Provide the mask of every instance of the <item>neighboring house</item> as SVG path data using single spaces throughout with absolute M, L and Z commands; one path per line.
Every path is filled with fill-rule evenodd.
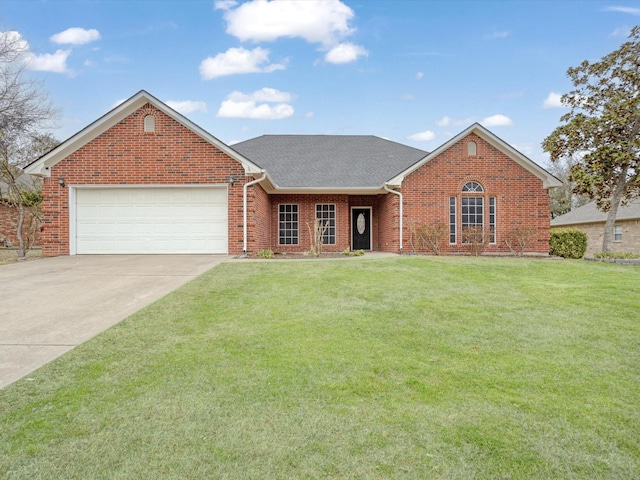
M 585 255 L 589 256 L 602 251 L 604 230 L 607 214 L 599 210 L 594 201 L 553 219 L 551 223 L 551 227 L 575 227 L 585 232 L 588 238 L 587 249 Z M 640 254 L 640 199 L 631 200 L 626 206 L 620 206 L 617 212 L 613 235 L 613 252 L 630 252 Z
M 416 222 L 445 224 L 449 234 L 443 245 L 443 253 L 466 253 L 469 249 L 460 235 L 467 226 L 483 226 L 491 242 L 485 250 L 489 253 L 509 253 L 504 239 L 514 227 L 535 227 L 536 235 L 527 250 L 534 254 L 548 254 L 549 226 L 549 188 L 561 185 L 560 181 L 479 124 L 472 125 L 431 153 L 372 136 L 296 135 L 267 135 L 231 146 L 225 144 L 146 92 L 141 91 L 27 167 L 28 174 L 43 176 L 43 254 L 47 256 L 83 254 L 132 253 L 215 253 L 226 254 L 255 253 L 268 248 L 278 252 L 304 252 L 311 248 L 310 228 L 318 217 L 329 227 L 324 234 L 324 251 L 341 251 L 347 248 L 396 252 L 410 251 L 411 226 Z
M 18 210 L 11 202 L 7 200 L 9 187 L 6 182 L 0 180 L 0 247 L 11 246 L 18 246 L 17 232 Z M 27 210 L 24 221 L 23 228 L 23 239 L 27 242 L 28 246 L 38 246 L 40 242 L 39 227 L 39 219 L 33 215 L 31 211 Z M 33 177 L 26 174 L 22 174 L 16 178 L 16 183 L 25 188 L 36 188 Z

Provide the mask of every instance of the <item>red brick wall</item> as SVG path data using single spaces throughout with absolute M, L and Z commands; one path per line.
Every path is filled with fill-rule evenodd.
M 457 196 L 457 223 L 458 243 L 450 246 L 447 239 L 443 246 L 443 253 L 468 253 L 468 245 L 461 245 L 460 209 L 463 185 L 471 180 L 482 184 L 485 193 L 469 195 L 484 197 L 484 215 L 485 229 L 488 225 L 489 197 L 496 197 L 496 221 L 497 243 L 486 247 L 486 253 L 510 253 L 503 239 L 512 229 L 520 227 L 536 227 L 537 237 L 526 250 L 533 253 L 549 253 L 549 196 L 547 190 L 543 188 L 541 180 L 475 134 L 470 134 L 405 178 L 402 187 L 404 206 L 404 251 L 410 251 L 410 226 L 412 222 L 430 223 L 436 221 L 449 225 L 448 210 L 450 196 Z M 477 145 L 477 154 L 469 157 L 466 144 L 473 140 Z
M 316 204 L 336 204 L 336 245 L 324 245 L 323 252 L 338 252 L 350 247 L 351 238 L 350 233 L 350 211 L 349 197 L 345 195 L 305 195 L 277 194 L 270 196 L 271 204 L 271 249 L 275 252 L 280 253 L 309 251 L 311 247 L 311 240 L 308 226 L 313 228 Z M 299 220 L 298 245 L 279 245 L 278 228 L 278 209 L 280 204 L 298 204 Z
M 230 175 L 236 176 L 235 186 L 229 188 L 229 253 L 236 254 L 242 252 L 242 191 L 244 179 L 244 170 L 240 164 L 212 145 L 151 105 L 147 104 L 75 152 L 52 168 L 51 177 L 45 179 L 43 187 L 43 256 L 69 255 L 69 220 L 68 189 L 58 186 L 58 177 L 62 175 L 67 185 L 119 185 L 143 184 L 154 185 L 197 184 L 228 184 Z M 144 133 L 143 118 L 149 114 L 155 115 L 155 133 Z
M 399 196 L 394 194 L 389 193 L 380 197 L 379 204 L 379 242 L 378 246 L 379 250 L 396 253 L 400 253 L 399 234 Z M 403 212 L 405 219 L 407 214 Z
M 17 231 L 17 224 L 18 212 L 16 208 L 0 202 L 0 246 L 4 246 L 7 241 L 14 246 L 18 246 Z M 40 246 L 40 233 L 39 228 L 40 224 L 38 220 L 27 210 L 25 217 L 23 228 L 23 240 L 28 243 L 28 238 L 32 238 L 31 246 Z
M 247 231 L 247 252 L 255 254 L 261 250 L 271 248 L 271 207 L 269 195 L 265 191 L 260 185 L 256 184 L 248 187 L 247 204 L 247 216 L 248 220 Z

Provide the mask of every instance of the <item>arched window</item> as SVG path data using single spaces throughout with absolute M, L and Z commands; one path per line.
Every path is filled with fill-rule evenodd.
M 144 132 L 148 133 L 155 132 L 155 117 L 152 115 L 146 115 L 144 118 Z
M 462 192 L 480 192 L 480 193 L 484 191 L 482 186 L 477 182 L 474 181 L 470 181 L 465 184 L 462 189 Z
M 475 142 L 471 141 L 467 143 L 468 155 L 471 156 L 476 156 L 477 150 L 477 146 Z

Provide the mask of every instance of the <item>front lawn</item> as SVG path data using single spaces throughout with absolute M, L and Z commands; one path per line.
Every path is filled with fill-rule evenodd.
M 24 379 L 0 391 L 0 477 L 11 479 L 289 479 L 294 478 L 415 479 L 640 479 L 640 268 L 578 261 L 434 257 L 401 257 L 382 259 L 225 263 Z

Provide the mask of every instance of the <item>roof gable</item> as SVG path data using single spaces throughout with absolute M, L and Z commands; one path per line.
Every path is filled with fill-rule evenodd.
M 542 180 L 544 188 L 558 187 L 562 185 L 561 181 L 497 136 L 478 123 L 475 123 L 442 145 L 408 168 L 389 180 L 388 184 L 399 187 L 406 176 L 418 169 L 437 156 L 460 141 L 471 133 L 475 134 L 500 151 L 534 175 Z
M 269 172 L 275 190 L 306 190 L 311 189 L 356 190 L 360 189 L 381 190 L 386 182 L 400 171 L 404 170 L 425 156 L 428 152 L 378 137 L 369 135 L 265 135 L 235 144 L 232 148 L 254 161 Z
M 29 174 L 48 177 L 52 167 L 142 107 L 147 104 L 151 104 L 162 112 L 234 159 L 242 164 L 247 173 L 257 173 L 261 171 L 258 166 L 174 110 L 144 90 L 142 90 L 107 113 L 26 167 L 25 172 Z

